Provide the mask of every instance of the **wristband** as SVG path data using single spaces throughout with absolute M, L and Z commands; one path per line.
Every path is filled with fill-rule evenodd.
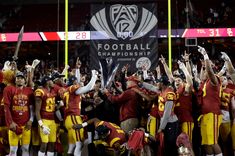
M 82 127 L 86 127 L 88 124 L 89 123 L 86 122 L 82 123 Z
M 208 54 L 204 54 L 206 55 L 202 55 L 204 56 L 204 60 L 208 60 L 207 59 L 209 60 Z
M 42 120 L 39 120 L 38 123 L 40 127 L 43 125 L 43 124 Z

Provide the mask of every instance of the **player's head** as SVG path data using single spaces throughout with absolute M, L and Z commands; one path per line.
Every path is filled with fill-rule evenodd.
M 96 129 L 95 129 L 98 134 L 98 135 L 100 139 L 104 139 L 109 135 L 110 131 L 110 130 L 107 126 L 103 125 L 98 125 L 100 126 L 96 127 Z
M 54 83 L 57 84 L 62 85 L 63 83 L 63 77 L 64 79 L 65 75 L 63 75 L 56 71 L 57 72 L 52 73 L 52 76 L 51 77 Z
M 77 85 L 78 83 L 77 77 L 73 75 L 69 77 L 68 80 L 67 85 L 69 86 L 73 85 Z
M 159 78 L 160 87 L 164 86 L 168 86 L 170 83 L 170 82 L 167 76 L 166 75 L 162 75 L 160 79 Z
M 51 77 L 49 76 L 44 76 L 41 80 L 41 85 L 44 86 L 52 87 L 54 83 L 53 82 Z
M 228 78 L 226 76 L 222 76 L 221 78 L 222 86 L 224 87 L 228 85 Z
M 15 77 L 15 82 L 16 86 L 20 87 L 21 86 L 25 86 L 26 82 L 26 78 L 23 72 L 18 71 L 15 76 L 16 78 Z

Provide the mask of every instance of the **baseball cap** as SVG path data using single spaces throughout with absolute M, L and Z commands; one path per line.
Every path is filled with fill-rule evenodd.
M 98 128 L 97 126 L 95 130 L 99 133 L 97 134 L 100 136 L 104 135 L 108 133 L 110 129 L 106 126 L 104 125 L 99 125 Z
M 68 86 L 72 85 L 75 80 L 77 80 L 76 76 L 73 75 L 69 77 L 68 80 L 68 85 L 67 83 Z
M 59 78 L 65 77 L 65 75 L 63 75 L 58 72 L 53 72 L 55 73 L 52 73 L 51 79 L 54 81 L 58 79 Z
M 48 81 L 53 79 L 49 76 L 45 76 L 43 77 L 42 77 L 41 81 L 41 85 L 43 85 Z
M 16 77 L 21 77 L 25 78 L 25 76 L 23 72 L 18 71 L 15 76 Z

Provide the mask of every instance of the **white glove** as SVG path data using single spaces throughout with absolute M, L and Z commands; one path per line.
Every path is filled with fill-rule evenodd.
M 225 61 L 230 61 L 231 62 L 230 58 L 229 57 L 225 52 L 221 52 L 222 56 L 220 57 Z
M 46 127 L 48 126 L 42 125 L 41 127 L 43 132 L 45 135 L 49 135 L 50 133 L 50 128 Z
M 204 60 L 205 60 L 209 59 L 208 55 L 205 49 L 206 48 L 204 48 L 200 46 L 198 46 L 198 52 L 199 52 L 204 56 Z
M 26 71 L 29 72 L 31 71 L 32 67 L 33 66 L 27 65 L 25 65 Z
M 59 107 L 63 107 L 64 105 L 64 103 L 61 99 L 59 102 Z
M 40 60 L 36 59 L 35 59 L 32 64 L 32 68 L 35 68 L 40 62 Z
M 50 128 L 46 127 L 48 126 L 43 125 L 43 124 L 42 120 L 39 120 L 38 123 L 39 125 L 42 129 L 43 134 L 48 135 L 50 134 Z
M 206 55 L 207 54 L 205 48 L 204 48 L 200 46 L 198 46 L 198 53 L 199 51 L 202 55 Z
M 185 66 L 182 62 L 178 60 L 179 69 L 183 70 Z
M 2 70 L 5 71 L 6 70 L 10 70 L 11 68 L 10 61 L 6 61 L 4 64 L 4 66 Z
M 98 77 L 98 72 L 96 70 L 92 70 L 92 75 L 97 75 Z

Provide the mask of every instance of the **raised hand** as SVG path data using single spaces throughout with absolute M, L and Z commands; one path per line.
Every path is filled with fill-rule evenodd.
M 158 59 L 160 60 L 162 64 L 166 63 L 165 59 L 162 54 L 161 57 Z
M 230 61 L 231 62 L 230 58 L 229 57 L 225 52 L 221 52 L 222 56 L 220 57 L 225 61 Z
M 6 61 L 4 64 L 4 66 L 2 70 L 4 71 L 5 70 L 11 70 L 11 65 L 10 61 Z
M 198 46 L 198 52 L 199 52 L 203 55 L 207 55 L 207 53 L 205 49 L 206 48 L 204 48 L 200 46 Z
M 26 63 L 25 68 L 27 72 L 30 72 L 32 67 L 32 66 L 28 64 L 28 61 L 26 61 Z
M 178 62 L 177 62 L 179 66 L 179 69 L 183 70 L 185 67 L 184 63 L 182 63 L 179 59 Z
M 82 63 L 81 62 L 79 58 L 80 57 L 77 57 L 76 64 L 76 68 L 80 68 Z
M 32 64 L 32 68 L 36 68 L 36 67 L 40 62 L 40 60 L 36 59 L 35 59 Z
M 90 71 L 92 72 L 92 75 L 97 75 L 97 77 L 99 73 L 97 72 L 99 71 L 94 70 Z
M 185 49 L 184 54 L 185 55 L 181 55 L 184 60 L 185 61 L 189 61 L 189 56 L 190 58 L 191 53 L 187 53 Z

